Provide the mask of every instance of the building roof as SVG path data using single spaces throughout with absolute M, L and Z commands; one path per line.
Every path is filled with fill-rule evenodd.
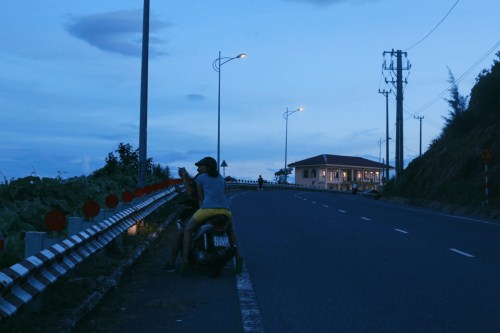
M 324 154 L 292 163 L 287 166 L 292 167 L 315 166 L 343 166 L 356 167 L 377 168 L 381 169 L 387 168 L 385 164 L 359 157 L 345 156 L 337 155 Z M 391 166 L 389 166 L 390 169 L 395 169 Z

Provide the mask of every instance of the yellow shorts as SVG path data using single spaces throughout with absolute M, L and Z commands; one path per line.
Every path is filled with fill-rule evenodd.
M 218 215 L 224 215 L 228 218 L 230 223 L 232 223 L 232 214 L 230 210 L 226 209 L 220 209 L 204 208 L 200 208 L 194 213 L 193 218 L 198 221 L 201 222 L 213 216 Z

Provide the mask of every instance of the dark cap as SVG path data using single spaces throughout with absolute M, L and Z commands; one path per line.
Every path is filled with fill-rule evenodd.
M 215 159 L 211 157 L 205 157 L 198 162 L 194 164 L 197 166 L 205 165 L 204 166 L 214 169 L 217 169 L 217 163 Z

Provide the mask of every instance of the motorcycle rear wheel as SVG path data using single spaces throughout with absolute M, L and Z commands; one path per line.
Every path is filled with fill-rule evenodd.
M 221 258 L 215 257 L 210 260 L 208 264 L 208 275 L 211 277 L 216 277 L 220 276 L 222 270 L 225 264 L 225 261 Z

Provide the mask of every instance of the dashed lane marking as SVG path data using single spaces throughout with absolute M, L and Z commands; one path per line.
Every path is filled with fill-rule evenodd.
M 473 255 L 459 250 L 458 249 L 450 248 L 449 250 L 464 256 L 472 258 L 474 257 Z
M 400 229 L 393 229 L 396 231 L 404 234 L 408 234 L 410 232 Z
M 361 219 L 368 221 L 371 221 L 371 219 L 365 217 L 361 217 Z
M 344 210 L 337 210 L 342 213 L 346 213 L 346 211 Z
M 323 207 L 328 208 L 330 207 L 327 205 L 323 205 Z

